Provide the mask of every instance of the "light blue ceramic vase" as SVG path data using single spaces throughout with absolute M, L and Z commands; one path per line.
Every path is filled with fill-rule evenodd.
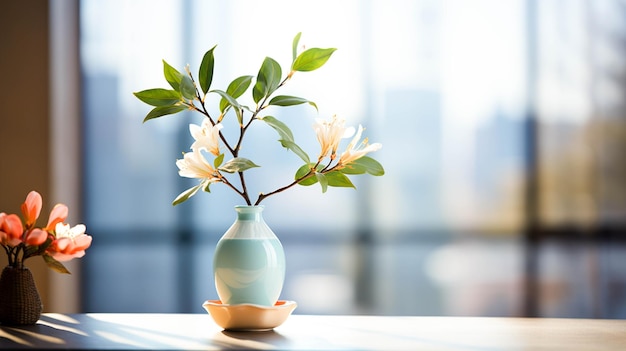
M 278 299 L 283 286 L 285 273 L 285 259 L 283 247 L 277 237 L 265 222 L 262 216 L 263 206 L 236 206 L 237 217 L 235 221 L 218 242 L 216 248 L 213 261 L 213 268 L 215 283 L 218 295 L 223 304 L 242 304 L 247 303 L 268 306 L 273 306 Z

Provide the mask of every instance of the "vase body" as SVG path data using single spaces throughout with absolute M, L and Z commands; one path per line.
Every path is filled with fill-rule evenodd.
M 40 318 L 42 311 L 42 303 L 32 275 L 28 268 L 16 268 L 9 266 L 4 268 L 0 277 L 0 323 L 4 325 L 31 325 L 36 323 Z
M 285 267 L 285 259 L 283 247 L 277 237 L 265 222 L 262 216 L 263 206 L 235 206 L 237 217 L 233 224 L 218 241 L 213 260 L 213 270 L 216 288 L 219 298 L 223 304 L 240 304 L 247 303 L 268 306 L 273 306 L 278 299 L 284 283 Z

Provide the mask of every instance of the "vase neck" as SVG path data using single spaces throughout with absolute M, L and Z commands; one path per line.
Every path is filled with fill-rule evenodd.
M 276 236 L 271 229 L 265 222 L 262 215 L 263 206 L 235 206 L 237 214 L 237 218 L 231 226 L 222 237 L 222 239 L 275 239 Z
M 240 205 L 235 207 L 237 214 L 237 219 L 240 221 L 262 221 L 262 212 L 265 206 L 250 206 Z

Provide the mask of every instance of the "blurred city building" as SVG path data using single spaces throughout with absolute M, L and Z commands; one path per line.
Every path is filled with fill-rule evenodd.
M 81 67 L 83 75 L 85 221 L 94 239 L 82 273 L 83 309 L 88 312 L 202 312 L 201 302 L 216 297 L 211 272 L 213 246 L 234 219 L 235 196 L 218 187 L 174 208 L 170 201 L 191 183 L 177 175 L 175 161 L 189 145 L 188 123 L 200 123 L 192 114 L 165 117 L 157 123 L 141 124 L 147 109 L 131 92 L 167 85 L 162 76 L 162 58 L 181 70 L 188 62 L 194 72 L 204 52 L 217 43 L 215 85 L 224 87 L 234 76 L 255 74 L 266 54 L 287 66 L 293 36 L 300 31 L 305 45 L 339 48 L 326 66 L 314 75 L 298 74 L 284 91 L 316 101 L 323 117 L 337 113 L 351 124 L 365 124 L 370 140 L 384 143 L 376 157 L 387 169 L 384 178 L 357 179 L 357 190 L 333 188 L 323 195 L 318 187 L 300 188 L 268 200 L 264 216 L 285 246 L 288 268 L 283 298 L 299 301 L 298 313 L 339 313 L 626 318 L 626 82 L 626 7 L 623 1 L 419 0 L 319 1 L 311 4 L 289 1 L 80 1 Z M 309 151 L 317 148 L 311 125 L 316 112 L 300 106 L 280 111 L 276 118 L 303 121 L 293 132 Z M 256 141 L 268 140 L 263 155 L 249 155 L 265 169 L 281 170 L 288 179 L 298 166 L 289 159 L 264 156 L 282 150 L 272 136 L 258 135 Z M 256 187 L 272 179 L 264 178 L 249 185 Z

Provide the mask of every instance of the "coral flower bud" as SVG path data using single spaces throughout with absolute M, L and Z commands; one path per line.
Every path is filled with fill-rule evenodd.
M 0 216 L 0 234 L 2 238 L 2 244 L 7 244 L 12 247 L 21 244 L 21 237 L 23 233 L 23 228 L 22 223 L 18 215 L 14 214 L 6 214 L 2 213 Z
M 36 221 L 39 216 L 42 206 L 42 198 L 40 194 L 35 191 L 31 191 L 27 196 L 25 202 L 21 206 L 21 210 L 25 220 L 26 227 L 30 228 L 34 225 Z
M 35 228 L 27 234 L 25 240 L 26 244 L 36 246 L 42 245 L 47 239 L 49 234 L 45 231 L 38 228 Z

